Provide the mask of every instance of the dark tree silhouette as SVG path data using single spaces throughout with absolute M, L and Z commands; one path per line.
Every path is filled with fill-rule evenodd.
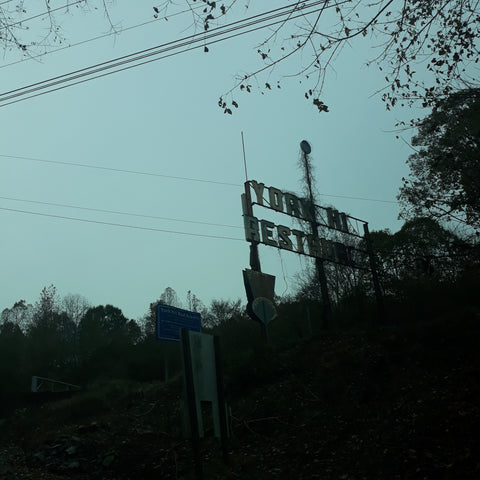
M 453 220 L 467 225 L 479 232 L 480 224 L 480 89 L 470 89 L 458 92 L 436 102 L 432 112 L 418 125 L 418 134 L 413 138 L 412 145 L 418 148 L 417 152 L 410 156 L 407 162 L 410 168 L 410 176 L 404 180 L 398 197 L 403 207 L 402 216 L 407 219 L 420 215 L 425 215 L 438 220 Z

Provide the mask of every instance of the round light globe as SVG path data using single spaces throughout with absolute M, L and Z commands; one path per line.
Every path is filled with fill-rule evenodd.
M 307 155 L 311 153 L 311 147 L 308 141 L 304 140 L 302 140 L 300 144 L 301 150 Z

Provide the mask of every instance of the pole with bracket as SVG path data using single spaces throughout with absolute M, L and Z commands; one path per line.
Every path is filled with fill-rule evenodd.
M 252 239 L 250 242 L 250 264 L 251 270 L 262 274 L 259 256 L 258 247 L 259 242 Z M 252 303 L 255 295 L 251 294 L 247 306 L 247 314 L 255 321 L 260 322 L 263 339 L 265 343 L 269 342 L 268 328 L 267 323 L 263 322 L 255 313 L 252 306 Z M 249 217 L 253 217 L 253 208 L 249 181 L 247 180 L 244 184 L 245 191 L 243 205 L 243 214 Z M 247 290 L 248 292 L 247 283 L 246 285 Z
M 261 268 L 258 250 L 258 242 L 254 241 L 250 241 L 250 266 L 252 270 L 256 271 L 261 272 Z M 248 216 L 253 217 L 253 209 L 251 195 L 249 180 L 244 183 L 245 195 L 245 214 Z

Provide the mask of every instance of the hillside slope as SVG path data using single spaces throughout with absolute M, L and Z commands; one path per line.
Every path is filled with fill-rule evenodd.
M 280 348 L 256 348 L 242 363 L 225 361 L 226 396 L 231 408 L 232 436 L 229 447 L 229 465 L 223 465 L 219 446 L 215 438 L 205 438 L 202 447 L 204 479 L 373 479 L 480 479 L 480 451 L 477 433 L 480 427 L 480 315 L 466 309 L 454 318 L 450 316 L 420 323 L 411 322 L 377 329 L 357 329 L 318 336 Z M 114 381 L 97 384 L 74 396 L 39 406 L 21 407 L 0 421 L 2 432 L 0 443 L 0 479 L 195 479 L 189 442 L 182 438 L 178 405 L 182 389 L 181 377 L 167 383 L 135 383 Z

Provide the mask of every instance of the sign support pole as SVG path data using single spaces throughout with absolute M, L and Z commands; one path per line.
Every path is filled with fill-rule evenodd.
M 364 236 L 369 257 L 370 265 L 373 281 L 376 300 L 377 305 L 378 321 L 383 322 L 385 318 L 385 312 L 382 293 L 379 280 L 378 275 L 374 253 L 369 231 L 368 223 L 364 223 L 363 227 L 364 229 Z
M 225 464 L 228 464 L 228 450 L 227 439 L 228 435 L 226 407 L 223 380 L 223 373 L 220 350 L 219 336 L 214 336 L 214 349 L 215 355 L 216 377 L 217 392 L 219 408 L 220 426 L 220 437 L 223 460 Z
M 250 243 L 250 266 L 253 271 L 261 272 L 261 267 L 258 250 L 258 242 L 252 241 Z M 253 210 L 251 197 L 250 186 L 248 180 L 244 183 L 245 195 L 245 208 L 247 216 L 253 217 Z M 269 340 L 268 329 L 267 325 L 261 322 L 261 327 L 262 333 L 265 343 L 268 343 Z M 247 309 L 247 313 L 253 318 L 255 318 L 251 316 L 254 315 L 250 305 Z
M 322 328 L 326 330 L 330 328 L 332 313 L 327 281 L 324 266 L 324 261 L 316 256 L 315 260 L 315 264 L 317 276 L 320 285 L 323 307 L 323 317 Z M 307 153 L 309 150 L 306 151 L 302 149 L 304 157 L 305 178 L 308 188 L 310 208 L 310 222 L 313 241 L 317 243 L 319 239 L 318 230 L 318 226 L 311 177 L 309 161 Z
M 194 383 L 189 333 L 187 329 L 183 328 L 181 330 L 181 338 L 184 361 L 184 367 L 186 391 L 186 398 L 188 406 L 189 416 L 189 422 L 192 448 L 194 456 L 195 472 L 197 480 L 202 480 L 203 476 L 200 447 L 200 439 L 198 425 L 197 408 L 196 408 Z
M 164 347 L 163 351 L 164 363 L 164 380 L 166 383 L 169 379 L 169 369 L 167 352 L 166 351 Z
M 318 258 L 315 258 L 315 262 L 317 275 L 320 285 L 323 303 L 323 317 L 322 328 L 327 331 L 331 325 L 331 321 L 332 313 L 330 300 L 326 276 L 324 268 L 324 261 Z M 318 233 L 316 236 L 318 240 Z M 316 225 L 315 228 L 316 231 Z
M 258 242 L 252 241 L 250 243 L 250 266 L 252 270 L 256 271 L 261 272 L 261 268 L 258 250 Z M 244 184 L 246 204 L 246 215 L 253 217 L 253 212 L 251 196 L 250 188 L 248 180 Z

